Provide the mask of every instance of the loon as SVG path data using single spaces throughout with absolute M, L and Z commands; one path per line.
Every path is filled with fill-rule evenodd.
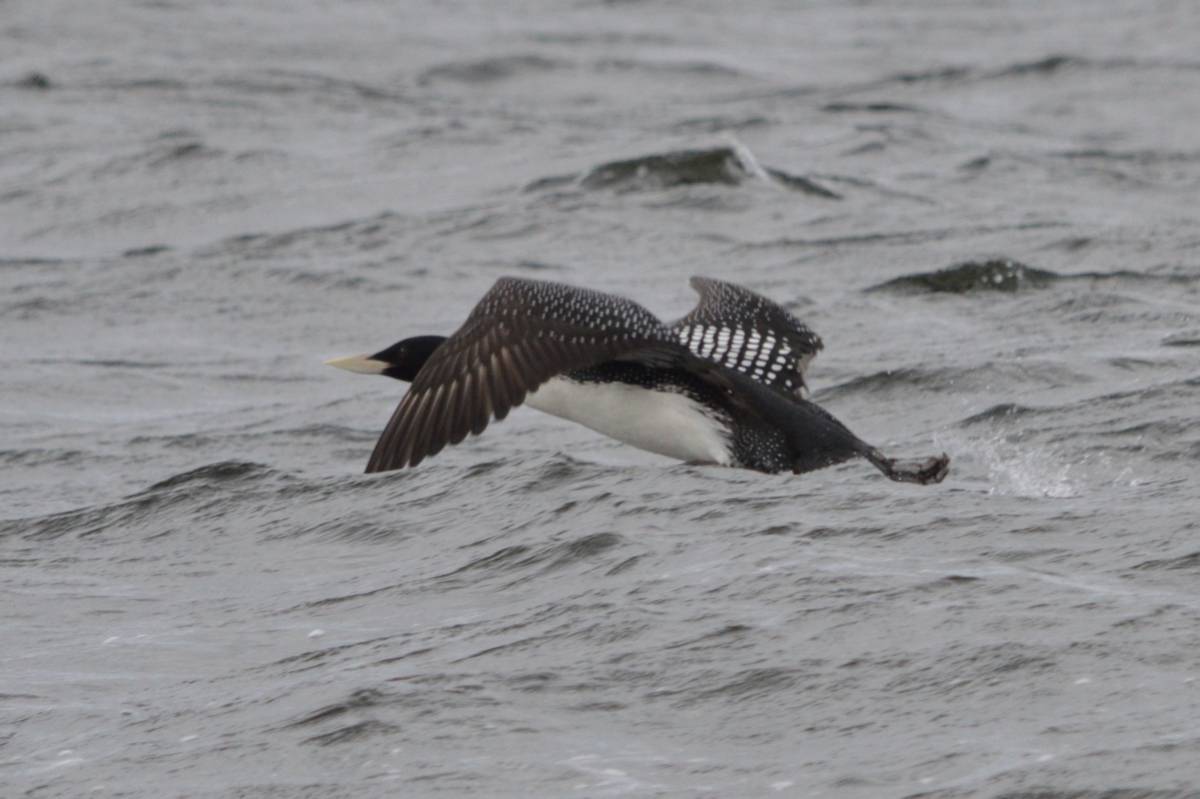
M 677 322 L 666 324 L 641 305 L 618 296 L 546 281 L 502 276 L 481 299 L 458 330 L 449 336 L 421 336 L 405 339 L 377 353 L 329 360 L 327 364 L 356 372 L 379 374 L 412 383 L 378 440 L 366 468 L 367 474 L 411 467 L 471 434 L 477 434 L 521 404 L 564 418 L 631 445 L 679 460 L 775 473 L 790 470 L 797 475 L 862 456 L 892 480 L 925 484 L 941 482 L 948 472 L 948 455 L 912 460 L 893 460 L 863 441 L 821 407 L 806 399 L 805 370 L 824 343 L 798 318 L 768 299 L 739 285 L 699 276 L 689 282 L 701 297 L 697 306 Z

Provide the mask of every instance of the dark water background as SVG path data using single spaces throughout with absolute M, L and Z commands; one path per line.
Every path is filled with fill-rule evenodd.
M 0 15 L 0 796 L 49 797 L 687 796 L 1160 798 L 1200 795 L 1200 7 L 1192 2 L 651 2 L 393 3 L 8 0 Z M 500 274 L 555 279 L 623 293 L 670 318 L 690 309 L 690 274 L 737 279 L 787 304 L 827 341 L 810 375 L 816 398 L 864 437 L 900 455 L 950 452 L 952 475 L 939 487 L 892 484 L 861 462 L 796 478 L 678 465 L 527 410 L 409 473 L 364 478 L 360 469 L 403 387 L 322 367 L 323 357 L 377 349 L 409 334 L 449 332 Z

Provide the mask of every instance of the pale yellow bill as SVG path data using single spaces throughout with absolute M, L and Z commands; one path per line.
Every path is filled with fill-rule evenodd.
M 353 372 L 365 374 L 380 374 L 390 365 L 386 362 L 373 359 L 366 355 L 354 355 L 326 360 L 324 364 Z

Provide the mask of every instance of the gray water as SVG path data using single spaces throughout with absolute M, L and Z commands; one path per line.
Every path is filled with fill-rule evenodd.
M 1200 796 L 1200 222 L 1200 11 L 1193 2 L 600 3 L 175 2 L 8 0 L 0 19 L 0 795 L 162 797 L 971 797 L 1116 798 Z M 408 335 L 451 332 L 494 280 L 509 273 L 621 292 L 670 319 L 691 308 L 690 274 L 735 279 L 787 305 L 827 342 L 809 375 L 815 398 L 864 438 L 901 457 L 949 452 L 952 474 L 938 487 L 891 483 L 862 461 L 798 477 L 679 465 L 526 409 L 409 472 L 363 477 L 365 459 L 404 387 L 323 367 L 322 358 L 378 349 Z

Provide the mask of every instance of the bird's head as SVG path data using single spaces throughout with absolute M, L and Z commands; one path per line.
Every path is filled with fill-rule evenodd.
M 325 364 L 355 372 L 369 374 L 380 374 L 407 382 L 412 381 L 433 353 L 446 339 L 442 336 L 418 336 L 402 340 L 374 354 L 350 356 L 328 360 Z

